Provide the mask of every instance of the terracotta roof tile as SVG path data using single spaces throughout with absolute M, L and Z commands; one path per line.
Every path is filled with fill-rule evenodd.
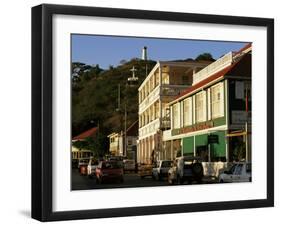
M 83 140 L 90 137 L 95 137 L 98 130 L 98 127 L 94 127 L 74 137 L 73 138 L 72 140 Z

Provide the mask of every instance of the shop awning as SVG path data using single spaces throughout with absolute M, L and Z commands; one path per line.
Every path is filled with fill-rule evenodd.
M 236 131 L 238 132 L 234 132 L 227 134 L 226 133 L 226 137 L 232 137 L 243 136 L 247 135 L 246 131 Z M 251 134 L 251 132 L 248 132 L 248 134 Z

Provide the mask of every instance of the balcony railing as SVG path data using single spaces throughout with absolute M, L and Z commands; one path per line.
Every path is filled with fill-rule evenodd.
M 143 112 L 150 104 L 154 103 L 157 99 L 158 98 L 159 98 L 160 91 L 160 87 L 158 86 L 150 93 L 149 94 L 139 105 L 139 112 Z
M 160 118 L 156 119 L 153 121 L 152 121 L 148 124 L 141 128 L 139 128 L 139 138 L 140 138 L 149 134 L 152 133 L 156 132 L 160 127 L 160 119 L 158 119 Z
M 215 72 L 219 71 L 225 67 L 231 64 L 232 62 L 233 53 L 231 52 L 228 53 L 214 62 L 204 68 L 195 74 L 194 73 L 193 80 L 193 85 L 203 80 L 212 74 L 216 73 Z
M 190 86 L 188 85 L 174 85 L 164 84 L 161 86 L 161 90 L 160 94 L 163 96 L 176 96 L 180 94 L 181 92 L 182 91 L 188 88 Z
M 165 118 L 164 116 L 161 120 L 161 122 L 160 126 L 162 130 L 166 130 L 171 128 L 171 124 L 170 117 L 165 116 Z
M 178 85 L 162 84 L 160 88 L 160 86 L 157 87 L 140 103 L 139 108 L 139 112 L 142 112 L 147 109 L 148 105 L 149 106 L 162 96 L 176 96 L 180 94 L 181 92 L 191 86 L 187 85 Z

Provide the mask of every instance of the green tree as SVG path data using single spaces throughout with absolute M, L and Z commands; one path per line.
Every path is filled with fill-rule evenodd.
M 94 158 L 95 156 L 96 158 L 106 156 L 104 155 L 108 153 L 108 149 L 106 143 L 108 142 L 106 141 L 107 137 L 103 134 L 98 133 L 96 137 L 95 138 L 91 137 L 89 137 L 82 141 L 79 141 L 73 142 L 73 146 L 74 146 L 79 149 L 81 149 L 90 150 L 93 154 Z
M 195 60 L 198 61 L 202 60 L 207 61 L 215 61 L 210 53 L 203 53 L 199 55 L 198 55 Z

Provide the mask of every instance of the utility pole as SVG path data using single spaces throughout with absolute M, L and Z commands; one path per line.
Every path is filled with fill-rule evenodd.
M 125 116 L 124 129 L 125 133 L 124 131 L 124 146 L 125 144 L 124 149 L 124 154 L 122 155 L 127 156 L 127 116 L 126 101 L 125 103 Z
M 127 128 L 127 106 L 126 106 L 127 104 L 125 100 L 124 109 L 124 143 L 122 148 L 123 154 L 123 156 L 126 156 L 127 154 L 127 132 L 126 134 Z M 120 118 L 123 111 L 121 110 L 120 89 L 120 84 L 118 84 L 118 108 L 115 110 L 118 111 L 120 114 Z M 120 119 L 120 126 L 122 129 L 122 122 Z
M 248 90 L 249 92 L 248 88 L 248 84 L 245 84 L 246 88 L 245 106 L 246 115 L 245 130 L 245 139 L 246 137 L 245 142 L 246 149 L 245 158 L 246 162 L 250 161 L 249 160 L 249 154 L 248 139 Z

